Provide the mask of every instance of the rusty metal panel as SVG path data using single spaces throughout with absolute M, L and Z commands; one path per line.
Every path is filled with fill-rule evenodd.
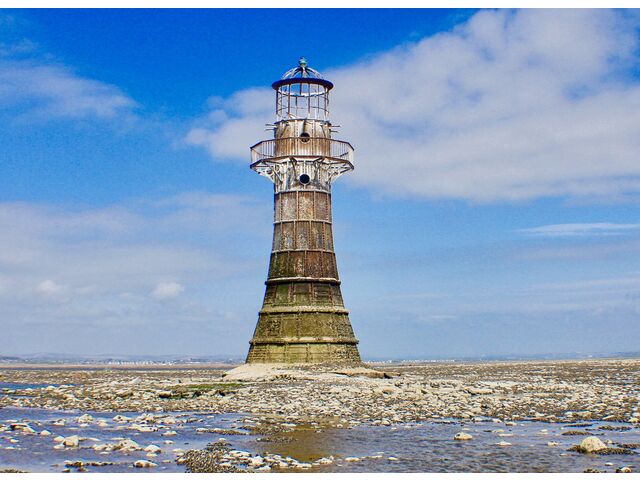
M 305 251 L 294 251 L 290 252 L 291 262 L 292 260 L 291 269 L 292 276 L 298 277 L 302 277 L 307 276 L 305 270 Z
M 314 251 L 308 251 L 306 257 L 307 255 L 306 270 L 306 276 L 320 278 L 324 277 L 324 273 L 322 267 L 322 252 Z
M 287 192 L 279 194 L 281 203 L 280 213 L 282 221 L 292 221 L 297 219 L 297 205 L 296 192 Z
M 327 193 L 321 192 L 315 192 L 315 218 L 319 220 L 330 221 L 329 208 L 329 197 Z
M 298 219 L 310 220 L 314 219 L 314 192 L 312 191 L 308 192 L 300 191 L 298 193 Z
M 282 239 L 279 247 L 283 250 L 290 250 L 294 249 L 295 244 L 294 227 L 294 222 L 286 222 L 281 224 L 281 235 Z
M 301 249 L 306 250 L 310 248 L 310 244 L 309 223 L 305 221 L 297 221 L 296 224 L 296 249 Z
M 332 229 L 332 225 L 327 223 L 328 224 L 324 224 L 324 233 L 323 237 L 325 242 L 325 249 L 329 251 L 333 251 L 334 250 L 333 239 Z

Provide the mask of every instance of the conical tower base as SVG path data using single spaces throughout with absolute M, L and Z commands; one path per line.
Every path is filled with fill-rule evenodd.
M 275 210 L 274 237 L 264 301 L 247 358 L 247 363 L 311 363 L 356 364 L 361 363 L 357 343 L 342 296 L 333 246 L 331 218 L 331 198 L 329 192 L 313 191 L 288 191 L 275 194 Z

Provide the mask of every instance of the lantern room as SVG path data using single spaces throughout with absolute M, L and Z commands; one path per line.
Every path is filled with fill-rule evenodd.
M 329 91 L 334 87 L 330 81 L 324 79 L 318 71 L 308 66 L 306 58 L 300 57 L 298 66 L 288 71 L 277 81 L 272 84 L 273 89 L 276 90 L 276 111 L 277 121 L 298 120 L 307 119 L 325 121 L 329 121 Z

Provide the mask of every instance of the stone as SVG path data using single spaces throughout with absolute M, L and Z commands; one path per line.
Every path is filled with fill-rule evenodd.
M 133 463 L 134 467 L 139 468 L 150 468 L 157 467 L 157 464 L 147 460 L 138 460 Z
M 632 473 L 632 468 L 628 466 L 624 466 L 626 467 L 621 467 L 616 469 L 615 473 Z
M 156 453 L 161 453 L 162 449 L 158 446 L 153 444 L 151 444 L 144 448 L 145 453 L 146 452 L 153 453 L 158 454 Z
M 28 434 L 34 434 L 36 433 L 34 429 L 27 423 L 11 423 L 10 426 L 11 431 L 19 431 Z
M 78 447 L 79 445 L 80 440 L 78 436 L 76 435 L 71 435 L 73 436 L 66 437 L 63 442 L 62 442 L 64 446 L 69 447 Z
M 469 440 L 470 440 L 474 437 L 472 435 L 465 432 L 459 432 L 454 436 L 454 440 L 464 441 Z
M 502 442 L 499 442 L 495 445 L 503 447 L 512 445 L 511 443 L 504 441 L 500 441 Z
M 588 453 L 595 452 L 609 448 L 597 437 L 593 436 L 589 436 L 582 441 L 578 446 L 577 450 L 583 453 Z
M 50 436 L 51 434 L 51 432 L 47 430 L 42 430 L 40 433 L 41 436 Z
M 91 415 L 87 414 L 84 414 L 77 418 L 77 422 L 80 423 L 89 424 L 87 423 L 92 423 L 94 419 Z
M 113 417 L 113 421 L 117 422 L 118 423 L 126 423 L 130 421 L 132 419 L 123 415 L 117 415 Z
M 138 443 L 133 440 L 129 439 L 125 439 L 120 441 L 114 446 L 114 450 L 131 451 L 135 451 L 140 450 L 142 449 Z

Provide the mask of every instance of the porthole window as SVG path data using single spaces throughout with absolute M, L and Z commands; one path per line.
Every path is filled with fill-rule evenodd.
M 306 174 L 302 174 L 301 176 L 300 174 L 299 180 L 301 184 L 306 185 L 310 182 L 310 176 Z
M 301 141 L 304 143 L 307 143 L 310 139 L 310 135 L 308 132 L 304 132 L 300 134 Z

